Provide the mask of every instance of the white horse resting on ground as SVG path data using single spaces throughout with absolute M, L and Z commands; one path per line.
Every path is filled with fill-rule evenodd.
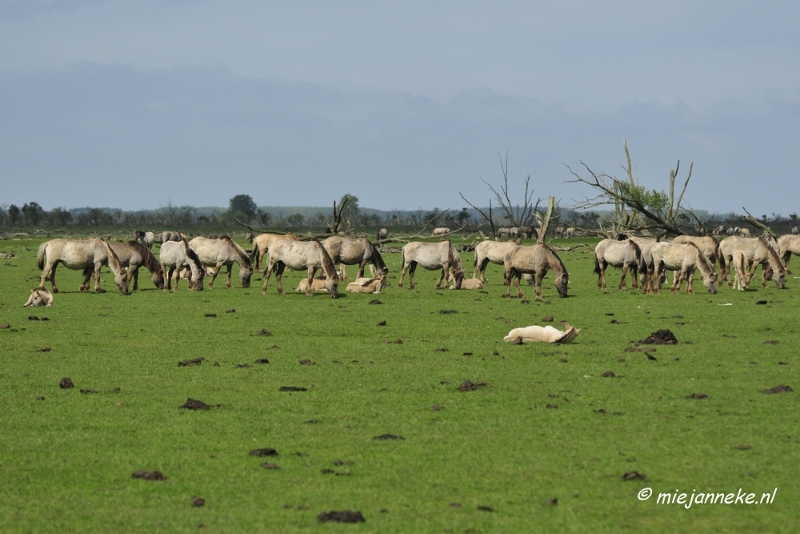
M 507 336 L 504 337 L 504 341 L 508 342 L 523 343 L 536 342 L 561 343 L 568 343 L 574 340 L 577 336 L 580 330 L 567 323 L 565 324 L 566 330 L 561 331 L 554 327 L 549 325 L 544 327 L 533 325 L 526 327 L 512 329 Z
M 477 290 L 484 289 L 484 283 L 480 279 L 474 278 L 470 279 L 466 278 L 462 281 L 461 288 L 463 290 Z M 455 280 L 451 278 L 451 282 L 450 289 L 455 289 Z
M 662 273 L 667 270 L 675 271 L 674 281 L 670 289 L 671 293 L 679 293 L 683 280 L 687 280 L 686 293 L 694 294 L 693 288 L 694 272 L 699 269 L 701 274 L 703 283 L 709 293 L 716 294 L 716 274 L 713 267 L 697 246 L 692 243 L 678 244 L 667 242 L 660 242 L 653 245 L 652 250 L 654 272 L 652 280 L 655 284 L 654 293 L 660 293 L 663 278 Z
M 750 279 L 749 273 L 747 268 L 747 264 L 744 252 L 740 250 L 735 250 L 732 261 L 735 271 L 734 288 L 740 291 L 745 291 L 749 285 Z
M 199 291 L 203 290 L 203 279 L 205 275 L 205 270 L 196 254 L 189 246 L 187 240 L 183 239 L 180 242 L 170 241 L 163 243 L 160 250 L 160 262 L 165 273 L 166 273 L 167 283 L 164 290 L 172 290 L 173 275 L 176 270 L 180 271 L 187 266 L 191 271 L 191 277 L 187 282 L 188 288 Z M 177 290 L 180 278 L 180 275 L 175 281 L 175 290 Z
M 31 295 L 23 306 L 25 307 L 48 306 L 46 307 L 52 306 L 53 300 L 52 294 L 45 289 L 36 288 L 31 290 Z
M 380 275 L 373 278 L 359 278 L 355 281 L 349 284 L 346 289 L 347 293 L 380 294 L 386 286 L 387 284 L 385 275 Z
M 456 289 L 460 289 L 464 274 L 463 266 L 458 252 L 448 239 L 437 243 L 417 242 L 411 242 L 402 247 L 402 269 L 398 287 L 402 287 L 406 271 L 409 271 L 409 289 L 415 289 L 414 278 L 415 268 L 419 265 L 428 270 L 442 269 L 442 273 L 435 286 L 438 290 L 443 280 L 446 286 L 449 275 L 448 272 L 451 268 L 456 281 Z

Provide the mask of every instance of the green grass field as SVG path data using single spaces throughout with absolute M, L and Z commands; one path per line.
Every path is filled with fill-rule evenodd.
M 486 291 L 435 291 L 436 273 L 417 269 L 417 289 L 397 288 L 400 256 L 387 254 L 391 283 L 383 295 L 308 296 L 294 293 L 260 295 L 261 275 L 255 275 L 250 289 L 241 289 L 235 267 L 232 290 L 218 281 L 214 290 L 158 292 L 143 271 L 140 292 L 122 297 L 104 268 L 104 294 L 79 294 L 80 273 L 59 268 L 59 293 L 52 308 L 22 308 L 39 275 L 34 254 L 41 240 L 0 241 L 0 250 L 16 254 L 0 265 L 0 345 L 0 532 L 797 532 L 800 528 L 800 423 L 798 413 L 797 351 L 799 283 L 789 275 L 786 291 L 756 284 L 744 294 L 725 287 L 710 296 L 696 280 L 696 295 L 644 295 L 635 290 L 601 292 L 592 273 L 592 245 L 560 254 L 570 273 L 569 299 L 559 299 L 549 276 L 543 287 L 543 302 L 505 298 L 500 266 L 490 265 Z M 501 341 L 511 328 L 538 323 L 549 315 L 582 329 L 574 343 L 511 345 Z M 658 493 L 755 493 L 755 501 L 778 488 L 770 504 L 657 504 Z M 366 522 L 356 524 L 320 524 L 318 514 L 335 510 L 361 511 Z M 670 346 L 635 345 L 658 329 L 671 329 L 680 343 Z M 135 470 L 164 472 L 164 481 L 131 478 Z M 214 406 L 208 411 L 179 408 L 189 397 Z M 457 388 L 466 379 L 488 385 L 466 393 Z M 278 456 L 254 457 L 251 449 L 274 447 Z M 768 395 L 762 390 L 788 384 L 796 391 Z M 301 275 L 288 272 L 284 286 L 296 287 Z M 620 271 L 608 270 L 609 287 L 616 287 Z M 61 378 L 70 377 L 76 387 L 60 389 Z M 308 391 L 280 392 L 282 386 L 303 387 Z M 654 494 L 646 501 L 637 496 L 648 487 Z M 192 507 L 193 496 L 206 499 L 203 507 Z M 461 254 L 471 271 L 472 253 Z M 177 365 L 201 357 L 200 365 Z M 388 433 L 403 439 L 374 439 Z

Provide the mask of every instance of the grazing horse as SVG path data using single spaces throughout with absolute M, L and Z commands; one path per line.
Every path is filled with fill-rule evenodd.
M 598 286 L 600 289 L 607 290 L 605 278 L 605 270 L 608 265 L 618 268 L 622 268 L 621 280 L 618 287 L 620 289 L 627 289 L 626 278 L 627 272 L 630 268 L 633 288 L 638 290 L 637 271 L 642 261 L 641 249 L 635 241 L 629 239 L 621 241 L 610 239 L 604 239 L 598 243 L 595 249 L 595 261 L 594 274 L 598 274 Z
M 779 250 L 780 257 L 784 264 L 787 274 L 792 274 L 789 265 L 792 254 L 800 255 L 800 236 L 792 234 L 792 235 L 787 234 L 780 237 L 777 242 Z
M 437 227 L 432 231 L 431 236 L 435 237 L 439 236 L 443 236 L 448 234 L 450 233 L 450 229 L 445 227 Z
M 702 236 L 679 235 L 673 239 L 672 243 L 694 243 L 716 269 L 716 261 L 719 260 L 720 266 L 720 275 L 725 268 L 725 260 L 720 251 L 720 241 L 712 235 Z
M 556 237 L 563 237 L 564 231 L 564 227 L 560 226 L 559 226 L 555 228 L 554 235 Z
M 229 236 L 223 235 L 216 239 L 211 239 L 203 237 L 196 237 L 189 242 L 189 246 L 197 255 L 203 265 L 214 268 L 208 287 L 213 289 L 213 284 L 222 266 L 227 266 L 226 287 L 231 288 L 232 263 L 238 263 L 240 280 L 243 288 L 249 288 L 252 271 L 252 263 L 246 251 Z
M 289 240 L 298 241 L 298 238 L 294 234 L 290 233 L 282 234 L 264 233 L 256 236 L 252 239 L 253 247 L 251 254 L 251 261 L 255 266 L 255 271 L 260 271 L 263 264 L 263 256 L 268 253 L 270 246 L 275 242 L 282 240 Z
M 735 273 L 734 288 L 744 292 L 749 285 L 750 278 L 744 253 L 740 250 L 736 250 L 733 255 L 732 262 L 735 269 Z
M 683 280 L 687 280 L 686 294 L 694 294 L 693 283 L 695 271 L 699 269 L 701 274 L 703 283 L 709 293 L 716 294 L 716 274 L 712 265 L 695 244 L 691 243 L 683 243 L 659 242 L 654 244 L 651 251 L 653 259 L 654 271 L 652 279 L 655 283 L 654 292 L 660 294 L 662 282 L 662 270 L 668 270 L 675 271 L 674 281 L 670 289 L 671 293 L 679 293 Z
M 751 267 L 749 275 L 751 280 L 754 275 L 758 265 L 762 265 L 762 287 L 767 287 L 767 276 L 770 271 L 778 289 L 785 289 L 785 278 L 786 270 L 781 260 L 777 245 L 773 241 L 762 236 L 755 238 L 748 238 L 736 236 L 726 238 L 721 242 L 720 249 L 726 263 L 726 267 L 720 281 L 728 279 L 728 285 L 732 286 L 733 282 L 730 277 L 730 267 L 728 263 L 732 260 L 733 254 L 736 250 L 742 250 L 748 263 Z
M 654 270 L 652 254 L 652 246 L 659 242 L 657 238 L 647 237 L 631 236 L 627 239 L 634 242 L 639 246 L 641 253 L 641 262 L 639 266 L 639 281 L 645 294 L 652 292 L 655 286 L 652 278 Z
M 179 271 L 185 267 L 189 268 L 191 272 L 191 276 L 187 282 L 189 289 L 193 289 L 199 291 L 203 291 L 203 279 L 205 275 L 205 270 L 199 258 L 184 238 L 180 242 L 169 241 L 162 244 L 160 251 L 160 261 L 165 273 L 167 277 L 167 285 L 164 289 L 170 291 L 174 272 Z M 175 290 L 177 291 L 180 279 L 180 275 L 175 281 Z
M 137 229 L 135 234 L 136 238 L 141 244 L 151 250 L 155 240 L 155 234 L 150 231 L 145 232 Z
M 519 226 L 518 229 L 519 236 L 523 237 L 526 239 L 530 239 L 534 235 L 534 231 L 535 231 L 533 227 L 529 225 L 525 225 L 523 226 Z
M 175 231 L 164 231 L 159 234 L 154 234 L 154 241 L 163 244 L 171 241 L 176 242 L 180 242 L 183 238 L 182 233 Z
M 388 274 L 388 269 L 381 255 L 371 242 L 365 238 L 350 238 L 338 236 L 331 236 L 322 241 L 322 245 L 328 253 L 334 263 L 340 264 L 340 280 L 347 280 L 347 275 L 345 265 L 359 265 L 357 278 L 363 278 L 364 268 L 368 262 L 374 269 L 373 274 L 380 273 L 384 275 Z
M 381 228 L 377 233 L 377 234 L 376 238 L 379 244 L 386 240 L 388 236 L 388 230 L 385 228 Z
M 164 285 L 164 272 L 162 267 L 153 253 L 145 245 L 133 240 L 125 244 L 117 243 L 108 243 L 114 251 L 122 264 L 127 270 L 127 274 L 128 284 L 133 278 L 133 291 L 139 291 L 138 274 L 139 268 L 143 265 L 150 271 L 152 281 L 158 289 L 163 289 Z
M 83 270 L 84 280 L 80 287 L 80 292 L 85 292 L 89 287 L 89 278 L 94 274 L 96 292 L 101 293 L 105 291 L 100 288 L 100 272 L 102 265 L 108 265 L 114 274 L 115 283 L 123 294 L 128 294 L 128 280 L 126 271 L 115 253 L 106 242 L 98 238 L 87 239 L 55 239 L 42 243 L 38 250 L 37 258 L 38 266 L 42 271 L 39 289 L 45 289 L 45 281 L 49 278 L 52 288 L 52 293 L 59 293 L 55 279 L 57 264 L 62 262 L 68 269 Z
M 480 273 L 480 279 L 483 284 L 486 284 L 485 272 L 486 268 L 490 262 L 499 265 L 503 265 L 505 254 L 518 245 L 514 242 L 502 242 L 486 240 L 481 242 L 475 246 L 474 253 L 475 253 L 473 279 Z
M 286 267 L 295 270 L 307 269 L 307 275 L 308 287 L 306 294 L 309 296 L 313 295 L 313 279 L 318 269 L 322 268 L 326 277 L 324 284 L 331 298 L 337 298 L 339 278 L 334 263 L 320 242 L 316 240 L 306 241 L 297 241 L 284 239 L 276 241 L 269 246 L 269 260 L 265 272 L 264 282 L 262 288 L 262 294 L 266 295 L 269 279 L 274 268 L 276 272 L 277 289 L 279 294 L 284 294 L 282 283 L 282 275 Z
M 573 238 L 575 234 L 575 228 L 573 227 L 567 227 L 565 231 L 565 238 L 570 239 L 568 238 Z
M 523 274 L 535 275 L 535 288 L 536 300 L 541 300 L 541 286 L 543 278 L 548 270 L 553 270 L 555 277 L 555 286 L 561 298 L 566 298 L 569 279 L 568 273 L 562 261 L 553 249 L 544 244 L 537 244 L 533 246 L 515 246 L 504 257 L 504 280 L 507 291 L 505 297 L 510 297 L 511 278 L 515 278 L 515 283 L 518 299 L 523 297 L 520 287 L 520 280 Z
M 437 243 L 415 242 L 410 242 L 403 247 L 401 252 L 402 260 L 402 270 L 398 287 L 403 287 L 403 280 L 408 269 L 410 278 L 409 289 L 415 289 L 414 278 L 415 270 L 418 264 L 427 270 L 442 269 L 442 273 L 435 286 L 438 290 L 443 280 L 447 288 L 448 271 L 452 269 L 456 284 L 456 289 L 460 289 L 464 274 L 462 263 L 458 252 L 448 239 Z

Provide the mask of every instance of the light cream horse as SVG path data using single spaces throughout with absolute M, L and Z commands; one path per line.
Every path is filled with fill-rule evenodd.
M 57 265 L 62 262 L 68 269 L 83 270 L 84 278 L 79 290 L 83 293 L 89 288 L 89 279 L 94 275 L 96 292 L 101 293 L 105 291 L 100 288 L 100 270 L 103 265 L 108 265 L 114 274 L 115 283 L 123 294 L 128 294 L 128 282 L 127 273 L 116 254 L 106 242 L 98 238 L 87 239 L 55 239 L 42 243 L 38 249 L 37 260 L 38 266 L 42 271 L 39 289 L 45 289 L 45 280 L 50 279 L 52 293 L 59 293 L 55 278 Z
M 271 245 L 277 241 L 286 240 L 298 241 L 298 237 L 291 233 L 281 234 L 265 233 L 257 236 L 253 237 L 252 242 L 253 246 L 251 254 L 251 262 L 255 267 L 255 271 L 260 271 L 263 264 L 264 255 L 268 253 Z
M 670 289 L 671 293 L 679 293 L 683 280 L 687 280 L 686 294 L 694 294 L 693 283 L 695 270 L 700 270 L 703 283 L 709 293 L 716 294 L 716 274 L 713 267 L 697 246 L 692 243 L 678 244 L 667 242 L 660 242 L 653 245 L 651 252 L 653 257 L 654 271 L 652 279 L 655 283 L 654 292 L 659 294 L 661 290 L 662 271 L 675 271 L 674 281 Z
M 238 263 L 240 280 L 243 288 L 249 288 L 252 271 L 252 264 L 250 258 L 245 250 L 229 236 L 221 235 L 217 240 L 204 237 L 197 237 L 189 241 L 189 246 L 197 255 L 204 266 L 213 268 L 211 279 L 208 283 L 208 288 L 213 288 L 214 281 L 223 266 L 227 267 L 226 278 L 226 287 L 231 288 L 231 275 L 233 263 Z
M 749 285 L 750 280 L 749 271 L 748 273 L 746 258 L 742 250 L 736 250 L 733 255 L 732 260 L 733 266 L 735 269 L 735 273 L 734 288 L 740 291 L 745 291 Z
M 161 246 L 159 254 L 161 264 L 167 278 L 167 284 L 164 290 L 172 290 L 173 273 L 177 270 L 179 273 L 184 267 L 188 267 L 191 271 L 191 277 L 187 282 L 189 289 L 193 289 L 199 291 L 203 290 L 203 279 L 205 275 L 205 270 L 200 260 L 196 254 L 189 246 L 188 242 L 184 239 L 178 242 L 172 241 L 164 242 Z M 175 281 L 175 290 L 178 290 L 180 275 Z
M 561 298 L 566 298 L 569 280 L 569 275 L 562 261 L 553 249 L 544 244 L 537 244 L 533 246 L 516 246 L 506 253 L 504 260 L 504 281 L 507 291 L 504 297 L 510 297 L 510 287 L 512 278 L 514 278 L 518 299 L 523 297 L 520 287 L 520 280 L 523 274 L 535 275 L 535 287 L 536 300 L 541 300 L 541 287 L 542 281 L 548 270 L 552 270 L 555 277 L 555 286 Z
M 380 294 L 386 286 L 386 276 L 380 273 L 377 277 L 371 278 L 359 278 L 357 279 L 346 287 L 346 291 L 349 293 L 372 294 Z
M 627 289 L 626 276 L 629 268 L 631 272 L 632 287 L 638 290 L 637 272 L 642 262 L 641 249 L 635 241 L 627 239 L 620 241 L 612 239 L 604 239 L 598 243 L 594 251 L 595 257 L 594 274 L 598 274 L 598 287 L 603 290 L 607 290 L 605 271 L 608 265 L 622 269 L 621 278 L 618 289 Z
M 792 274 L 789 265 L 792 254 L 800 255 L 800 235 L 792 234 L 788 234 L 780 237 L 777 242 L 780 257 L 784 264 L 787 274 Z
M 722 241 L 720 245 L 721 254 L 725 257 L 726 268 L 721 280 L 728 280 L 728 285 L 732 287 L 733 283 L 730 277 L 730 267 L 728 263 L 732 261 L 733 253 L 737 250 L 741 250 L 744 254 L 750 269 L 749 274 L 751 281 L 758 266 L 762 264 L 762 287 L 766 287 L 769 273 L 779 289 L 784 289 L 786 270 L 781 260 L 777 245 L 774 241 L 761 236 L 756 238 L 748 238 L 736 236 L 731 236 Z
M 26 307 L 31 307 L 44 306 L 48 307 L 52 306 L 53 300 L 52 294 L 45 289 L 37 288 L 31 290 L 31 295 L 23 306 Z
M 323 246 L 335 264 L 340 264 L 340 280 L 347 280 L 347 275 L 345 265 L 359 265 L 357 278 L 362 278 L 365 266 L 369 263 L 371 267 L 373 276 L 381 272 L 384 276 L 388 273 L 388 269 L 380 253 L 367 238 L 352 238 L 337 236 L 331 236 L 322 241 Z
M 138 272 L 140 267 L 144 266 L 150 271 L 152 280 L 155 286 L 159 289 L 163 289 L 165 281 L 163 268 L 156 257 L 147 246 L 132 240 L 126 243 L 109 243 L 109 244 L 118 257 L 122 265 L 126 268 L 129 287 L 132 279 L 133 281 L 133 290 L 138 292 Z
M 674 238 L 672 242 L 677 244 L 684 243 L 692 243 L 696 245 L 715 268 L 718 259 L 720 266 L 718 283 L 722 282 L 722 274 L 725 270 L 725 259 L 720 250 L 720 241 L 716 239 L 713 235 L 705 236 L 698 236 L 680 235 Z
M 409 289 L 415 289 L 414 278 L 415 270 L 418 264 L 427 270 L 442 269 L 442 273 L 435 286 L 438 290 L 444 279 L 446 288 L 449 272 L 452 268 L 456 289 L 460 289 L 464 274 L 462 263 L 458 252 L 448 239 L 437 243 L 417 242 L 410 242 L 403 247 L 401 252 L 402 258 L 402 269 L 398 287 L 403 287 L 403 283 L 406 272 L 409 271 Z
M 266 294 L 269 280 L 274 268 L 276 272 L 276 281 L 278 293 L 284 294 L 282 283 L 282 275 L 286 267 L 296 271 L 306 269 L 308 274 L 308 289 L 305 293 L 309 296 L 313 295 L 312 286 L 315 274 L 320 268 L 324 271 L 326 278 L 324 285 L 331 298 L 337 298 L 339 277 L 334 264 L 330 257 L 318 240 L 306 241 L 296 241 L 283 239 L 276 241 L 269 246 L 269 259 L 265 272 L 264 282 L 262 288 L 262 294 Z
M 628 239 L 635 242 L 639 246 L 641 254 L 641 263 L 639 266 L 639 281 L 642 287 L 643 293 L 652 293 L 656 284 L 652 279 L 654 270 L 652 254 L 652 247 L 659 241 L 655 238 L 649 237 L 630 236 Z

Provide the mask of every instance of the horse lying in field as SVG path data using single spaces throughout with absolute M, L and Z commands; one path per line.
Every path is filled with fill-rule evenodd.
M 750 268 L 749 277 L 752 279 L 758 266 L 762 264 L 762 287 L 767 287 L 767 279 L 769 272 L 779 289 L 785 289 L 785 278 L 786 270 L 781 260 L 777 245 L 774 241 L 765 237 L 749 238 L 733 236 L 721 241 L 720 250 L 725 259 L 726 265 L 721 280 L 728 280 L 728 285 L 732 286 L 733 282 L 730 278 L 730 268 L 729 264 L 736 250 L 742 250 Z
M 438 290 L 443 280 L 446 286 L 451 268 L 456 282 L 456 289 L 460 289 L 464 274 L 462 263 L 458 252 L 448 239 L 437 243 L 417 242 L 410 242 L 401 249 L 402 261 L 402 269 L 398 287 L 402 287 L 406 271 L 409 271 L 409 289 L 415 289 L 414 278 L 415 270 L 418 264 L 427 270 L 442 269 L 442 273 L 435 286 Z
M 59 293 L 55 280 L 56 270 L 59 263 L 63 263 L 68 269 L 83 270 L 84 279 L 79 289 L 83 294 L 89 287 L 89 279 L 94 275 L 96 292 L 101 293 L 105 291 L 100 288 L 100 270 L 103 265 L 108 265 L 114 274 L 115 283 L 123 294 L 128 294 L 128 279 L 126 271 L 116 254 L 106 242 L 98 238 L 87 239 L 55 239 L 42 243 L 39 247 L 37 255 L 37 264 L 42 271 L 39 289 L 44 289 L 46 280 L 50 279 L 52 293 Z
M 716 274 L 713 267 L 697 246 L 692 243 L 678 244 L 667 242 L 660 242 L 653 245 L 652 250 L 654 273 L 651 283 L 656 282 L 652 290 L 656 293 L 660 293 L 663 280 L 662 273 L 667 270 L 675 271 L 674 281 L 669 291 L 673 293 L 679 293 L 683 280 L 687 280 L 686 294 L 694 294 L 693 283 L 695 270 L 700 270 L 703 283 L 709 293 L 716 294 Z
M 462 280 L 460 289 L 465 290 L 477 290 L 484 289 L 484 282 L 477 278 L 468 279 L 466 278 Z M 451 284 L 450 289 L 455 289 L 455 280 L 451 279 Z
M 552 326 L 548 326 L 542 327 L 537 325 L 533 325 L 526 327 L 512 329 L 507 336 L 504 337 L 504 341 L 509 342 L 521 343 L 538 342 L 556 343 L 558 344 L 571 342 L 576 338 L 580 330 L 566 323 L 566 331 L 561 331 Z
M 189 246 L 197 255 L 203 265 L 214 269 L 207 287 L 212 288 L 214 281 L 223 265 L 227 267 L 226 287 L 231 288 L 231 275 L 233 263 L 238 263 L 240 280 L 243 288 L 249 288 L 252 271 L 252 264 L 250 258 L 244 249 L 229 236 L 223 235 L 216 239 L 211 239 L 203 237 L 196 237 L 189 242 Z
M 185 238 L 178 242 L 169 241 L 162 244 L 160 251 L 160 262 L 167 277 L 167 286 L 163 289 L 171 291 L 172 287 L 173 275 L 176 270 L 180 272 L 183 268 L 188 267 L 191 272 L 191 277 L 186 281 L 190 290 L 203 291 L 203 279 L 205 275 L 205 270 L 200 260 L 194 251 L 189 246 Z M 178 290 L 180 275 L 175 281 L 175 290 Z
M 317 293 L 327 293 L 328 291 L 325 285 L 326 281 L 326 276 L 320 276 L 314 278 L 311 282 L 311 291 Z M 298 285 L 293 291 L 300 292 L 309 292 L 309 281 L 305 278 L 300 281 Z
M 641 249 L 636 242 L 628 239 L 621 241 L 610 239 L 602 239 L 595 248 L 595 261 L 594 274 L 598 274 L 598 287 L 603 290 L 607 290 L 605 275 L 605 271 L 608 265 L 622 269 L 621 278 L 618 289 L 627 289 L 626 279 L 627 271 L 631 271 L 632 288 L 638 289 L 637 271 L 642 263 Z
M 45 289 L 37 288 L 31 290 L 31 294 L 26 302 L 23 306 L 26 307 L 46 306 L 47 307 L 52 306 L 53 300 L 52 294 Z
M 385 276 L 382 275 L 374 278 L 360 278 L 346 286 L 346 291 L 349 293 L 374 294 L 380 294 L 387 285 Z
M 132 240 L 125 244 L 119 243 L 109 243 L 109 245 L 118 257 L 121 263 L 127 269 L 127 278 L 129 286 L 132 279 L 134 283 L 133 288 L 134 292 L 139 290 L 138 281 L 138 272 L 140 267 L 144 265 L 151 272 L 151 278 L 155 286 L 159 289 L 163 289 L 165 280 L 163 268 L 153 253 L 148 248 L 137 241 Z
M 345 265 L 359 265 L 357 278 L 363 278 L 365 265 L 370 264 L 373 276 L 377 274 L 388 275 L 388 269 L 380 253 L 367 238 L 350 238 L 338 236 L 331 236 L 322 241 L 322 245 L 334 263 L 340 264 L 340 280 L 347 280 L 347 275 Z
M 511 280 L 514 279 L 518 298 L 524 298 L 520 288 L 520 280 L 524 274 L 535 275 L 535 287 L 536 300 L 541 300 L 541 287 L 542 281 L 548 270 L 553 270 L 555 277 L 555 286 L 561 298 L 566 298 L 569 279 L 568 273 L 562 261 L 552 248 L 544 244 L 537 244 L 533 246 L 516 246 L 504 255 L 504 281 L 507 291 L 505 297 L 510 297 Z

